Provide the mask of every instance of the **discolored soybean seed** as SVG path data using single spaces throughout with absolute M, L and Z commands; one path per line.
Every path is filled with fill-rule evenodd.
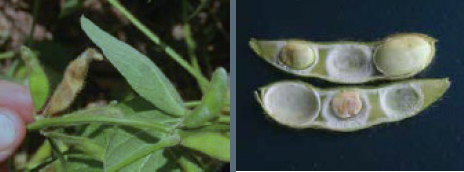
M 345 92 L 340 92 L 336 94 L 333 98 L 331 102 L 332 109 L 335 115 L 340 118 L 345 119 L 355 117 L 361 110 L 363 106 L 362 104 L 362 100 L 360 98 L 359 92 L 353 91 L 347 91 Z

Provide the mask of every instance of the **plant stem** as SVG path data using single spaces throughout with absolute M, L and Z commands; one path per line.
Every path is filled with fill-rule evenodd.
M 11 76 L 14 77 L 14 73 L 15 73 L 18 67 L 19 63 L 19 59 L 14 59 L 14 61 L 10 64 L 6 73 L 7 76 Z
M 203 132 L 219 132 L 230 131 L 230 125 L 228 124 L 210 124 L 210 125 L 197 129 L 186 130 L 182 130 L 184 131 L 183 136 L 185 137 L 187 135 L 192 135 L 197 134 Z
M 201 69 L 199 65 L 197 57 L 195 53 L 196 47 L 196 43 L 192 36 L 192 31 L 189 23 L 188 22 L 187 13 L 189 10 L 189 4 L 187 0 L 183 0 L 183 28 L 182 26 L 185 38 L 186 39 L 184 39 L 188 49 L 188 54 L 190 57 L 190 62 L 193 67 L 197 72 L 201 73 Z M 205 92 L 206 94 L 207 89 L 207 85 L 204 85 L 200 84 L 200 89 L 204 95 Z M 197 80 L 198 84 L 202 81 Z
M 51 138 L 47 138 L 48 142 L 49 141 L 53 155 L 54 156 L 58 158 L 61 163 L 62 168 L 64 171 L 65 172 L 67 171 L 67 166 L 66 164 L 67 162 L 59 148 L 55 141 Z
M 88 155 L 98 159 L 98 160 L 103 161 L 104 159 L 104 149 L 99 145 L 95 143 L 91 140 L 84 137 L 71 136 L 56 132 L 48 132 L 44 133 L 44 136 L 52 138 L 56 138 L 60 139 L 63 143 L 74 146 L 77 149 L 87 154 Z
M 192 64 L 194 69 L 198 72 L 201 73 L 201 69 L 198 62 L 198 59 L 195 53 L 196 45 L 191 33 L 191 28 L 189 24 L 187 23 L 185 23 L 183 27 L 185 37 L 185 41 L 187 45 L 188 49 L 188 53 L 190 57 L 191 61 L 191 65 Z M 203 94 L 207 91 L 207 85 L 200 85 L 200 88 Z M 202 81 L 197 80 L 197 82 L 199 82 L 200 83 Z
M 167 45 L 162 42 L 159 37 L 152 32 L 136 18 L 124 7 L 116 0 L 108 0 L 108 2 L 126 16 L 129 20 L 133 24 L 143 33 L 153 42 L 158 45 L 162 47 L 162 49 L 185 69 L 199 81 L 200 88 L 201 87 L 207 87 L 209 81 L 199 72 L 196 70 L 186 61 L 173 49 Z
M 197 100 L 193 101 L 185 102 L 184 105 L 186 107 L 195 107 L 201 104 L 201 100 Z
M 42 129 L 55 126 L 63 126 L 80 125 L 94 123 L 98 123 L 118 125 L 123 125 L 130 126 L 138 128 L 147 129 L 145 128 L 155 129 L 165 133 L 169 131 L 168 127 L 160 123 L 148 122 L 141 121 L 137 120 L 125 119 L 109 117 L 104 116 L 88 115 L 84 115 L 74 116 L 70 117 L 70 115 L 66 117 L 56 118 L 44 118 L 28 125 L 27 128 L 29 130 L 35 130 Z
M 28 37 L 27 42 L 26 44 L 30 46 L 32 43 L 34 39 L 34 33 L 37 21 L 38 12 L 40 7 L 40 0 L 35 0 L 33 10 L 33 19 L 31 29 L 29 35 L 29 39 Z
M 228 42 L 230 40 L 230 36 L 229 35 L 231 34 L 227 33 L 227 32 L 224 28 L 224 26 L 220 19 L 216 16 L 216 10 L 215 12 L 214 8 L 210 8 L 209 11 L 210 15 L 214 21 L 216 25 L 216 26 L 219 31 Z
M 219 118 L 219 122 L 224 123 L 230 123 L 230 116 L 222 116 Z
M 210 0 L 203 0 L 201 3 L 192 14 L 188 16 L 187 20 L 190 20 L 194 17 L 200 12 L 208 5 Z
M 15 54 L 15 52 L 13 51 L 10 51 L 6 52 L 0 53 L 0 60 L 13 58 Z

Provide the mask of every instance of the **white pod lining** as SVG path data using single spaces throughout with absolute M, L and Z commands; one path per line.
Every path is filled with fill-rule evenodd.
M 328 52 L 326 62 L 326 69 L 329 76 L 348 83 L 361 82 L 368 80 L 368 78 L 373 76 L 374 72 L 373 64 L 372 59 L 372 50 L 369 46 L 363 45 L 352 45 L 346 44 L 344 45 L 336 45 L 332 46 Z
M 409 116 L 413 115 L 420 110 L 423 104 L 424 100 L 424 96 L 420 88 L 413 84 L 403 84 L 399 85 L 395 85 L 390 87 L 384 88 L 379 91 L 380 101 L 381 107 L 387 116 L 393 119 L 400 118 L 404 118 L 405 116 Z
M 291 82 L 283 82 L 272 86 L 265 93 L 263 99 L 263 105 L 269 116 L 279 123 L 290 126 L 299 128 L 305 127 L 311 124 L 318 115 L 320 110 L 320 98 L 317 92 L 303 84 L 299 83 Z

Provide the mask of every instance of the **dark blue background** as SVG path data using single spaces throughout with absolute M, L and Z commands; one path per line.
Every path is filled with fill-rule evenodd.
M 464 170 L 464 115 L 462 110 L 464 106 L 463 68 L 464 46 L 464 0 L 384 0 L 265 0 L 240 0 L 237 4 L 237 135 L 237 170 Z M 299 79 L 324 87 L 333 86 L 333 84 L 315 79 L 301 78 L 281 72 L 257 57 L 248 46 L 250 37 L 275 39 L 282 38 L 300 38 L 317 41 L 351 40 L 364 41 L 377 40 L 391 34 L 400 32 L 418 32 L 427 34 L 438 39 L 436 59 L 428 69 L 415 78 L 436 78 L 449 77 L 452 82 L 451 87 L 442 99 L 417 116 L 400 122 L 382 125 L 352 133 L 333 133 L 314 130 L 296 130 L 285 128 L 266 118 L 263 111 L 253 97 L 253 93 L 258 87 L 284 79 Z

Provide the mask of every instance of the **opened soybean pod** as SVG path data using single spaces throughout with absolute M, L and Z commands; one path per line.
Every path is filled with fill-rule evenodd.
M 286 81 L 274 83 L 259 89 L 256 95 L 264 110 L 268 116 L 280 124 L 294 128 L 318 128 L 344 132 L 360 130 L 375 125 L 383 123 L 398 121 L 414 116 L 440 98 L 450 86 L 450 82 L 446 79 L 422 79 L 399 82 L 379 87 L 348 86 L 328 89 L 324 89 L 299 81 Z
M 411 77 L 422 71 L 432 62 L 435 52 L 435 39 L 424 34 L 412 33 L 399 34 L 391 35 L 380 41 L 370 42 L 357 42 L 351 41 L 329 42 L 316 42 L 292 39 L 288 40 L 264 40 L 250 39 L 250 46 L 258 56 L 279 69 L 292 74 L 305 77 L 314 77 L 319 78 L 337 83 L 362 83 L 375 80 L 386 79 L 392 80 Z

